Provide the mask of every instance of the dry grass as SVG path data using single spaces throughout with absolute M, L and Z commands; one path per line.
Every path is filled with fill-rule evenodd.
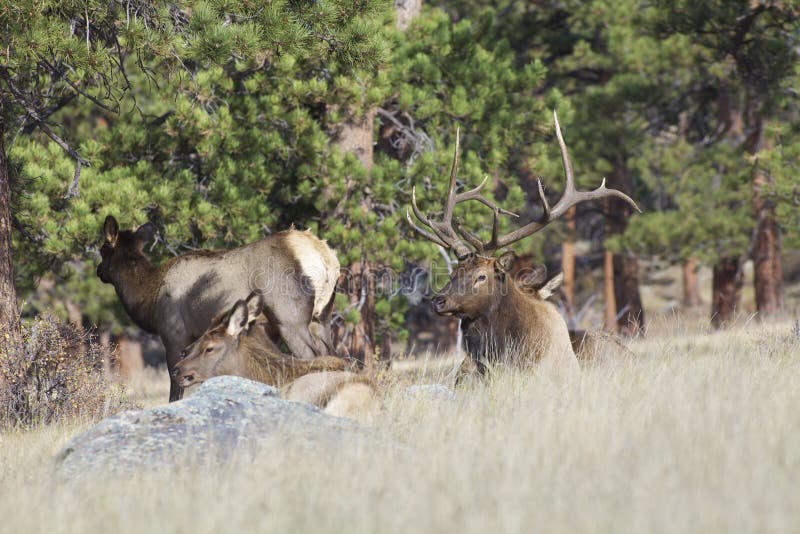
M 32 428 L 41 425 L 76 419 L 98 419 L 135 406 L 126 395 L 124 387 L 111 381 L 104 371 L 111 355 L 89 335 L 51 317 L 43 316 L 23 325 L 19 335 L 10 336 L 7 332 L 0 342 L 0 429 L 14 427 Z
M 634 343 L 639 359 L 585 369 L 577 381 L 559 384 L 535 373 L 498 372 L 487 384 L 460 392 L 456 403 L 409 402 L 391 394 L 376 428 L 414 447 L 412 454 L 399 457 L 387 450 L 354 450 L 334 458 L 322 451 L 308 459 L 284 448 L 251 464 L 205 470 L 189 469 L 174 477 L 150 476 L 78 486 L 55 485 L 48 471 L 52 455 L 77 428 L 52 427 L 3 435 L 0 441 L 0 515 L 8 532 L 143 532 L 158 529 L 169 532 L 267 531 L 284 532 L 553 532 L 798 532 L 800 523 L 800 341 L 790 336 L 790 327 L 747 327 L 734 332 L 683 335 L 679 323 L 662 325 L 659 336 Z

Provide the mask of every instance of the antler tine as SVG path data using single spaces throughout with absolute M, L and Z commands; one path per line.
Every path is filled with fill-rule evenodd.
M 409 210 L 407 209 L 406 217 L 408 222 L 415 231 L 423 237 L 445 248 L 449 248 L 449 245 L 442 241 L 438 237 L 431 233 L 421 228 L 416 224 L 415 224 L 411 218 Z
M 559 124 L 556 111 L 553 112 L 556 131 L 556 136 L 558 141 L 563 163 L 566 181 L 564 193 L 553 208 L 551 213 L 548 218 L 556 219 L 562 215 L 570 208 L 578 203 L 590 200 L 604 198 L 611 196 L 619 198 L 627 202 L 640 213 L 641 211 L 634 201 L 628 196 L 620 191 L 613 189 L 607 189 L 605 186 L 605 177 L 602 181 L 601 186 L 594 190 L 590 191 L 576 191 L 575 187 L 573 171 L 567 148 Z
M 537 179 L 538 191 L 542 205 L 543 213 L 541 220 L 546 220 L 550 219 L 551 213 L 551 209 L 548 202 L 546 197 L 541 179 Z
M 483 248 L 492 250 L 496 248 L 498 239 L 499 227 L 499 214 L 498 210 L 494 210 L 493 215 L 493 219 L 492 236 L 490 242 Z
M 454 152 L 450 175 L 448 195 L 446 200 L 443 218 L 443 222 L 448 223 L 452 220 L 453 211 L 456 203 L 456 195 L 455 195 L 457 176 L 460 142 L 460 127 L 457 126 Z
M 519 217 L 518 215 L 497 205 L 490 201 L 481 194 L 480 193 L 483 187 L 487 182 L 489 177 L 485 176 L 482 182 L 476 187 L 471 190 L 460 193 L 455 196 L 455 204 L 471 200 L 474 200 L 482 203 L 494 211 L 515 217 Z
M 423 215 L 417 204 L 416 199 L 415 187 L 412 187 L 412 208 L 417 219 L 432 230 L 433 234 L 418 227 L 408 218 L 415 230 L 423 236 L 446 248 L 458 248 L 459 244 L 453 242 L 458 240 L 448 222 L 439 223 L 432 221 Z M 430 239 L 435 236 L 436 239 Z M 459 246 L 463 247 L 463 244 Z
M 557 116 L 557 112 L 554 109 L 553 114 L 557 140 L 558 142 L 565 174 L 565 192 L 564 197 L 575 192 L 574 176 L 571 162 L 569 158 L 567 147 L 562 134 Z
M 445 203 L 443 217 L 441 222 L 433 221 L 426 217 L 419 208 L 416 202 L 415 187 L 412 187 L 412 209 L 417 219 L 431 230 L 430 232 L 420 227 L 413 222 L 407 209 L 407 220 L 415 231 L 423 237 L 445 248 L 453 251 L 460 260 L 470 253 L 470 249 L 459 236 L 462 232 L 457 232 L 453 227 L 452 218 L 455 205 L 458 201 L 460 195 L 456 195 L 458 165 L 460 142 L 460 130 L 457 129 L 447 197 Z M 465 238 L 471 245 L 476 244 L 471 238 Z
M 478 253 L 481 254 L 483 253 L 483 248 L 484 244 L 479 237 L 462 226 L 460 221 L 456 220 L 454 224 L 456 230 L 462 237 L 466 241 L 472 246 L 473 246 Z
M 627 195 L 620 191 L 606 188 L 604 179 L 597 189 L 589 191 L 576 191 L 573 170 L 566 145 L 561 131 L 556 112 L 554 111 L 554 121 L 566 180 L 564 193 L 554 207 L 550 208 L 545 196 L 542 181 L 538 180 L 538 189 L 543 208 L 543 215 L 540 220 L 532 222 L 504 236 L 493 239 L 490 246 L 486 246 L 485 250 L 489 252 L 509 245 L 537 232 L 561 216 L 570 208 L 582 202 L 611 197 L 615 197 L 625 201 L 638 211 L 642 212 L 634 201 Z

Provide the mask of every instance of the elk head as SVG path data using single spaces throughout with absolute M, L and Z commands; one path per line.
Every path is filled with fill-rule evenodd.
M 155 234 L 155 227 L 149 222 L 142 225 L 137 229 L 120 231 L 117 221 L 113 216 L 109 215 L 105 220 L 103 226 L 104 242 L 100 249 L 101 262 L 97 267 L 97 275 L 103 283 L 113 283 L 113 274 L 134 263 L 143 262 L 150 265 L 143 252 L 144 246 L 152 240 Z
M 186 387 L 200 383 L 214 376 L 236 374 L 239 362 L 238 351 L 242 338 L 256 322 L 262 311 L 261 297 L 256 293 L 252 293 L 247 299 L 237 301 L 230 310 L 216 317 L 203 335 L 185 349 L 181 355 L 181 359 L 173 370 L 172 375 L 180 387 Z
M 494 307 L 498 301 L 498 297 L 505 294 L 505 285 L 510 277 L 508 273 L 515 254 L 509 251 L 497 258 L 469 255 L 459 263 L 453 272 L 449 281 L 432 299 L 432 304 L 435 312 L 441 315 L 453 315 L 465 318 L 473 318 Z
M 407 221 L 418 234 L 455 254 L 459 262 L 448 283 L 432 299 L 434 310 L 441 315 L 454 315 L 465 318 L 472 318 L 490 311 L 508 289 L 508 284 L 517 284 L 508 273 L 514 254 L 508 251 L 495 258 L 495 252 L 539 231 L 564 214 L 567 210 L 581 202 L 612 197 L 620 198 L 639 210 L 632 199 L 620 191 L 606 188 L 604 179 L 599 188 L 591 191 L 576 191 L 573 171 L 557 117 L 554 111 L 555 127 L 566 178 L 564 194 L 554 206 L 550 206 L 544 193 L 542 182 L 538 180 L 538 191 L 543 213 L 540 218 L 508 234 L 499 235 L 499 218 L 501 214 L 517 216 L 485 198 L 481 193 L 486 179 L 474 189 L 456 194 L 459 147 L 459 136 L 457 132 L 448 193 L 441 221 L 435 221 L 424 215 L 417 205 L 415 188 L 412 188 L 412 208 L 415 216 L 428 230 L 416 224 L 407 209 Z M 477 235 L 462 227 L 457 220 L 453 223 L 453 212 L 456 204 L 470 200 L 477 201 L 491 208 L 493 212 L 493 225 L 490 239 L 484 243 Z M 537 289 L 525 292 L 535 298 L 547 298 L 560 283 L 560 279 L 554 279 L 552 286 L 545 284 L 544 291 Z

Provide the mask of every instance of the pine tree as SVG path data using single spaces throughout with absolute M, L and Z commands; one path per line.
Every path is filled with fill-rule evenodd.
M 168 13 L 172 31 L 163 30 L 171 54 L 149 53 L 145 43 L 155 27 L 132 23 L 121 43 L 129 88 L 118 110 L 99 109 L 81 98 L 51 117 L 61 123 L 77 153 L 92 166 L 82 168 L 79 196 L 62 199 L 75 167 L 70 155 L 40 136 L 19 136 L 9 152 L 23 190 L 18 197 L 15 265 L 23 292 L 30 296 L 34 279 L 44 274 L 58 278 L 51 298 L 34 302 L 39 309 L 67 298 L 82 304 L 88 324 L 126 323 L 110 287 L 101 285 L 92 275 L 99 227 L 106 214 L 114 214 L 126 227 L 150 221 L 158 228 L 156 243 L 147 251 L 155 261 L 199 247 L 219 248 L 239 245 L 293 225 L 310 228 L 333 245 L 343 266 L 369 262 L 377 273 L 402 271 L 407 262 L 439 257 L 431 245 L 417 241 L 403 222 L 412 184 L 417 184 L 421 205 L 434 209 L 442 199 L 456 126 L 461 126 L 464 147 L 461 178 L 465 185 L 475 185 L 488 173 L 510 209 L 522 207 L 524 194 L 509 174 L 532 159 L 551 152 L 542 133 L 550 122 L 546 108 L 560 101 L 538 102 L 534 90 L 543 83 L 545 71 L 539 62 L 519 62 L 505 41 L 495 39 L 469 20 L 453 23 L 443 11 L 431 9 L 405 32 L 399 31 L 389 2 L 337 2 L 317 4 L 274 2 L 261 6 L 215 1 L 174 5 Z M 374 327 L 369 343 L 378 344 L 400 335 L 407 304 L 392 279 L 375 278 Z M 369 109 L 375 109 L 376 135 L 381 137 L 371 170 L 336 143 L 335 127 Z M 363 322 L 359 307 L 337 294 L 337 322 L 347 334 Z M 468 206 L 459 214 L 472 229 L 484 228 L 492 216 L 481 206 Z

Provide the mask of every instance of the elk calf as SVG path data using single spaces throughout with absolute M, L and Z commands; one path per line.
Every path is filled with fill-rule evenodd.
M 245 300 L 237 301 L 230 311 L 218 317 L 207 331 L 183 351 L 183 358 L 174 366 L 172 377 L 181 388 L 195 385 L 215 376 L 232 375 L 259 381 L 274 386 L 281 387 L 306 374 L 319 371 L 345 370 L 347 362 L 339 357 L 323 356 L 307 359 L 300 359 L 282 354 L 267 335 L 263 324 L 258 324 L 262 316 L 263 305 L 259 294 L 253 293 Z
M 127 313 L 137 325 L 148 332 L 158 334 L 164 343 L 168 368 L 171 372 L 177 364 L 181 350 L 203 334 L 213 318 L 254 290 L 260 291 L 271 314 L 270 318 L 291 352 L 297 357 L 310 358 L 331 352 L 330 319 L 335 285 L 339 275 L 339 263 L 333 251 L 322 241 L 307 231 L 288 230 L 270 235 L 254 243 L 231 250 L 189 252 L 154 267 L 143 253 L 144 246 L 154 238 L 156 228 L 149 222 L 134 230 L 121 231 L 115 218 L 108 215 L 103 226 L 104 242 L 100 250 L 102 260 L 96 269 L 99 280 L 113 285 Z M 170 401 L 178 400 L 183 392 L 174 380 L 170 389 Z

